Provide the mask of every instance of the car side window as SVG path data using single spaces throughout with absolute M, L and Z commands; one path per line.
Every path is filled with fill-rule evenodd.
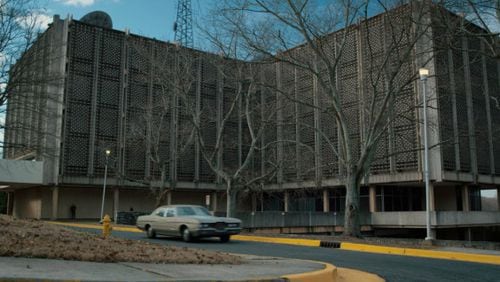
M 194 211 L 191 207 L 187 207 L 187 206 L 185 207 L 178 207 L 177 210 L 177 215 L 181 217 L 184 216 L 191 216 L 196 215 Z
M 175 215 L 174 209 L 167 209 L 166 213 L 166 217 L 174 217 Z
M 157 216 L 164 217 L 165 215 L 165 211 L 164 209 L 160 209 L 154 214 Z

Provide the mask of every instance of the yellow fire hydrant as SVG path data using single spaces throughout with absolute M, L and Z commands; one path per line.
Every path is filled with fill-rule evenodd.
M 105 215 L 102 221 L 103 229 L 103 237 L 106 238 L 110 235 L 113 228 L 112 228 L 111 224 L 111 220 L 109 216 L 110 215 Z

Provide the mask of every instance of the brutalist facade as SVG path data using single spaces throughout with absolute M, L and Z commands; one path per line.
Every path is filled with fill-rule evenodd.
M 155 104 L 165 92 L 155 78 L 156 70 L 150 62 L 159 58 L 167 58 L 176 45 L 70 19 L 62 20 L 57 18 L 18 65 L 23 65 L 32 58 L 48 58 L 51 53 L 54 59 L 39 66 L 47 70 L 37 75 L 49 74 L 55 79 L 13 89 L 8 108 L 6 142 L 12 145 L 6 148 L 5 158 L 32 158 L 44 161 L 45 186 L 14 190 L 14 213 L 19 216 L 45 218 L 66 218 L 70 216 L 70 206 L 76 205 L 78 218 L 98 218 L 107 148 L 111 150 L 106 212 L 151 210 L 154 203 L 144 180 L 158 178 L 160 172 L 148 156 L 152 148 L 130 135 L 135 120 L 140 120 L 145 106 Z M 500 224 L 500 212 L 482 211 L 479 194 L 480 189 L 496 189 L 500 183 L 499 107 L 491 102 L 500 100 L 500 64 L 480 51 L 486 47 L 477 39 L 457 36 L 448 41 L 442 36 L 441 23 L 444 16 L 460 19 L 438 8 L 427 20 L 434 22 L 426 37 L 418 40 L 413 49 L 413 59 L 399 64 L 398 81 L 410 81 L 402 86 L 392 108 L 397 117 L 378 146 L 375 159 L 361 189 L 362 221 L 366 230 L 396 230 L 416 234 L 425 226 L 425 200 L 422 169 L 421 85 L 416 76 L 419 67 L 425 65 L 431 72 L 428 84 L 431 153 L 431 196 L 432 224 L 439 237 L 470 238 L 473 226 L 494 226 Z M 274 178 L 263 184 L 263 190 L 245 195 L 239 215 L 250 228 L 287 228 L 292 232 L 317 231 L 341 231 L 344 191 L 339 180 L 341 169 L 330 145 L 338 145 L 337 125 L 327 106 L 328 102 L 317 80 L 308 72 L 281 62 L 273 62 L 261 67 L 263 76 L 280 91 L 261 91 L 262 100 L 276 106 L 276 123 L 268 126 L 261 143 L 266 144 L 278 140 L 293 140 L 297 142 L 275 142 L 276 148 L 259 151 L 254 169 L 263 173 L 268 163 L 279 164 Z M 377 91 L 383 92 L 387 79 L 374 84 L 369 75 L 391 45 L 394 25 L 404 27 L 413 9 L 407 6 L 394 12 L 382 14 L 325 37 L 325 44 L 331 44 L 331 56 L 335 55 L 336 42 L 346 39 L 345 48 L 335 78 L 342 92 L 342 106 L 347 109 L 349 126 L 353 133 L 351 139 L 360 146 L 369 118 L 366 102 Z M 184 117 L 173 94 L 171 99 L 172 111 L 166 115 L 159 153 L 169 160 L 166 179 L 176 187 L 169 195 L 167 202 L 205 204 L 207 194 L 211 196 L 210 207 L 216 211 L 223 211 L 224 188 L 200 155 L 199 147 L 194 143 L 180 152 L 178 142 Z M 192 95 L 199 98 L 200 104 L 224 112 L 224 105 L 234 92 L 208 58 L 215 55 L 190 50 L 194 58 Z M 220 155 L 221 165 L 231 165 L 241 159 L 243 144 L 237 144 Z M 312 57 L 308 49 L 301 46 L 287 52 L 306 57 Z M 20 107 L 35 97 L 46 97 L 35 102 L 33 111 Z M 302 103 L 291 103 L 278 93 L 290 93 Z M 204 130 L 207 135 L 218 125 L 215 121 Z M 400 38 L 401 49 L 413 43 Z M 231 124 L 234 133 L 240 125 L 235 119 Z M 466 232 L 449 232 L 461 227 Z

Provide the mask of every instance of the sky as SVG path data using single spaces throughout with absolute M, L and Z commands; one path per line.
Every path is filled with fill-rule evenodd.
M 46 23 L 51 22 L 53 14 L 59 14 L 63 19 L 70 15 L 75 19 L 79 19 L 89 12 L 98 10 L 103 11 L 110 15 L 112 19 L 114 29 L 121 30 L 129 29 L 131 33 L 137 34 L 165 41 L 173 41 L 174 37 L 173 26 L 176 16 L 176 6 L 177 0 L 46 0 L 40 4 L 45 8 L 43 11 L 46 19 Z M 210 3 L 217 0 L 192 0 L 193 16 L 193 26 L 195 27 L 198 16 L 209 8 Z M 193 43 L 197 46 L 196 35 Z

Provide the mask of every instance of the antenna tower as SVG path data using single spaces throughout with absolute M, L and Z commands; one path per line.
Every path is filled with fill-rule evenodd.
M 177 5 L 177 15 L 176 20 L 174 23 L 174 33 L 175 31 L 174 41 L 178 43 L 183 46 L 193 48 L 193 40 L 192 17 L 192 9 L 191 0 L 178 0 Z

